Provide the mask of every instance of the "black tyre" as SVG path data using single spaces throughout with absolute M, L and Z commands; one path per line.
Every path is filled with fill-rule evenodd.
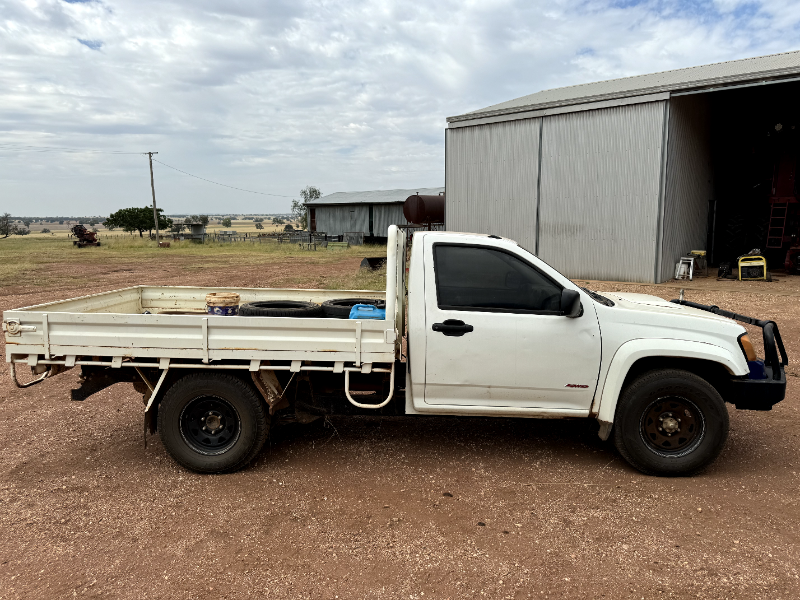
M 212 373 L 199 373 L 186 376 L 174 383 L 167 392 L 159 407 L 159 428 L 162 441 L 169 454 L 181 465 L 191 470 L 202 473 L 218 473 L 234 471 L 244 467 L 259 453 L 267 438 L 271 418 L 264 401 L 250 385 L 231 375 Z
M 621 455 L 635 468 L 647 474 L 665 476 L 689 475 L 701 470 L 714 461 L 723 449 L 729 430 L 729 416 L 723 400 L 715 388 L 705 380 L 695 374 L 677 369 L 666 369 L 644 373 L 623 391 L 616 410 L 614 441 Z
M 278 300 L 280 301 L 262 301 L 242 304 L 239 310 L 239 316 L 262 316 L 285 317 L 319 317 L 323 316 L 323 311 L 320 305 L 312 302 L 292 301 Z
M 353 306 L 357 304 L 364 304 L 376 306 L 382 308 L 385 306 L 385 301 L 376 299 L 344 298 L 346 299 L 334 299 L 323 302 L 322 307 L 325 316 L 329 318 L 338 318 L 347 319 Z

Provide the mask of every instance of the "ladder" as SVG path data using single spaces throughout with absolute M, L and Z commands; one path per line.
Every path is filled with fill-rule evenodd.
M 785 227 L 788 214 L 788 202 L 776 203 L 771 204 L 771 210 L 766 248 L 782 248 Z

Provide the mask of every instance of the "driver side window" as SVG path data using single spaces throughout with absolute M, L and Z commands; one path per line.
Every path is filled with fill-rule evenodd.
M 529 264 L 509 253 L 489 247 L 437 244 L 433 247 L 437 293 L 437 302 L 440 309 L 497 312 L 556 314 L 560 309 L 561 287 Z

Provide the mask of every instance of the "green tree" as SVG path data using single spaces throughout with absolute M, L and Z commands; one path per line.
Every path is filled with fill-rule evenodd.
M 302 229 L 306 229 L 308 225 L 307 204 L 321 197 L 321 191 L 317 188 L 313 186 L 307 186 L 300 191 L 302 202 L 295 200 L 292 201 L 291 211 L 293 216 Z
M 256 218 L 253 218 L 254 223 L 261 223 L 265 220 L 264 219 L 259 217 L 254 217 Z
M 32 221 L 29 219 L 23 219 L 22 221 L 24 225 L 25 228 L 29 228 L 31 224 Z
M 293 231 L 294 229 L 292 225 L 290 224 L 286 224 L 284 228 L 284 231 Z
M 264 229 L 264 227 L 262 223 L 260 222 L 256 222 L 255 224 L 255 228 L 258 230 L 260 230 Z
M 209 218 L 208 215 L 199 215 L 198 218 L 199 222 L 203 224 L 205 226 L 207 226 L 209 222 Z
M 6 238 L 10 235 L 11 231 L 11 226 L 10 213 L 5 212 L 0 218 L 0 235 L 2 238 Z
M 232 226 L 232 221 L 230 217 L 226 217 L 222 219 L 221 224 L 223 227 L 228 228 Z
M 155 226 L 152 207 L 145 207 L 143 208 L 133 207 L 118 210 L 110 215 L 105 221 L 107 228 L 109 224 L 113 227 L 118 227 L 127 232 L 139 231 L 140 237 L 143 237 L 143 231 L 147 230 L 151 233 Z M 163 209 L 158 209 L 158 223 L 159 229 L 165 231 L 171 228 L 173 223 L 172 220 L 162 215 Z
M 51 233 L 51 230 L 47 228 L 43 228 L 41 231 L 42 235 L 43 234 Z

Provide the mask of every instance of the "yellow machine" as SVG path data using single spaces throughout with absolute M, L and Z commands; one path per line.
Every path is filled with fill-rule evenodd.
M 739 280 L 767 280 L 767 260 L 762 256 L 743 256 L 738 260 Z

